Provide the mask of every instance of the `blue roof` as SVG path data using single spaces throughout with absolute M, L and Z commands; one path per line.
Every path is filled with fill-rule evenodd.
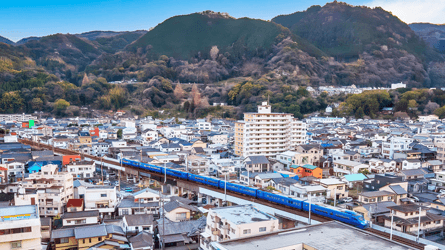
M 306 164 L 301 167 L 309 169 L 313 170 L 317 168 L 316 166 L 310 164 Z
M 346 180 L 351 182 L 354 181 L 362 181 L 368 178 L 363 174 L 359 173 L 360 174 L 352 174 L 346 175 L 344 176 Z
M 321 144 L 321 147 L 330 147 L 334 145 L 330 143 L 325 143 L 327 144 Z

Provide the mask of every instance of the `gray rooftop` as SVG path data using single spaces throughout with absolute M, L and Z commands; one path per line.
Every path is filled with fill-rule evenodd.
M 235 206 L 216 208 L 210 210 L 217 213 L 220 218 L 225 219 L 231 222 L 238 225 L 243 224 L 255 223 L 261 221 L 268 221 L 277 220 L 277 218 L 262 212 L 257 209 L 251 205 L 242 205 L 238 206 Z
M 125 219 L 127 223 L 128 226 L 136 226 L 153 225 L 153 215 L 149 214 L 137 214 L 135 215 L 125 215 Z
M 93 210 L 89 211 L 85 211 L 73 212 L 69 212 L 65 213 L 62 217 L 64 219 L 80 218 L 87 217 L 99 217 L 99 211 L 97 210 Z
M 280 233 L 274 233 L 260 237 L 249 238 L 245 238 L 238 240 L 230 240 L 225 242 L 213 243 L 215 249 L 226 250 L 244 250 L 251 249 L 262 250 L 291 248 L 295 249 L 295 245 L 302 244 L 318 250 L 331 250 L 335 249 L 350 250 L 387 249 L 398 250 L 406 249 L 406 247 L 398 243 L 387 240 L 362 231 L 355 228 L 335 221 L 325 223 L 306 227 Z

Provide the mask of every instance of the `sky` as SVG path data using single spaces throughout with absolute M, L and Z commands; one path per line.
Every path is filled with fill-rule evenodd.
M 16 1 L 8 1 L 4 0 L 1 4 L 0 13 L 0 35 L 15 42 L 25 37 L 36 36 L 44 36 L 57 33 L 69 33 L 73 34 L 96 30 L 129 31 L 143 29 L 147 30 L 173 16 L 209 10 L 229 13 L 233 17 L 247 17 L 268 20 L 280 14 L 288 14 L 298 11 L 302 11 L 313 5 L 324 5 L 327 1 L 311 0 L 221 0 L 217 1 L 211 0 L 194 0 L 190 1 L 178 0 L 68 0 L 61 1 L 49 0 L 32 1 L 28 0 Z M 397 16 L 406 23 L 418 22 L 445 23 L 445 0 L 348 0 L 347 4 L 358 5 L 363 5 L 371 7 L 380 6 Z

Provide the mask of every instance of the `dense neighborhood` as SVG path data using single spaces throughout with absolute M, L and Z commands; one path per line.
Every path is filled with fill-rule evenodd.
M 328 117 L 312 117 L 300 120 L 287 113 L 275 113 L 266 101 L 258 107 L 258 112 L 244 113 L 244 120 L 204 119 L 189 120 L 174 117 L 164 120 L 132 117 L 121 110 L 112 117 L 80 118 L 42 118 L 31 115 L 1 115 L 0 172 L 0 249 L 239 249 L 261 244 L 264 249 L 328 249 L 319 242 L 307 238 L 309 233 L 326 233 L 331 239 L 322 239 L 349 250 L 348 245 L 375 244 L 382 248 L 405 249 L 401 243 L 377 237 L 363 237 L 358 229 L 335 220 L 319 224 L 284 216 L 280 213 L 272 213 L 257 202 L 240 203 L 220 198 L 169 182 L 146 171 L 132 169 L 123 165 L 123 159 L 135 161 L 221 180 L 316 204 L 360 215 L 372 228 L 422 240 L 417 244 L 439 246 L 443 241 L 445 210 L 445 124 L 435 115 L 421 116 L 416 120 L 369 120 Z M 346 243 L 345 235 L 356 235 L 353 242 Z M 224 190 L 224 196 L 233 195 Z

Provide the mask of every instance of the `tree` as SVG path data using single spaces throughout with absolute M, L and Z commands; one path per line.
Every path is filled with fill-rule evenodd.
M 201 95 L 198 88 L 196 84 L 194 84 L 192 88 L 191 95 L 192 93 L 192 102 L 194 105 L 194 107 L 198 107 L 200 105 L 201 101 Z
M 177 84 L 176 85 L 174 90 L 174 94 L 177 99 L 180 100 L 184 97 L 185 93 L 185 92 L 182 87 L 180 83 L 179 83 Z
M 359 107 L 355 113 L 355 117 L 358 118 L 363 118 L 364 116 L 364 111 L 362 107 Z
M 218 46 L 213 46 L 210 51 L 210 57 L 213 58 L 211 59 L 215 61 L 216 60 L 218 56 L 219 50 L 217 47 Z
M 409 100 L 408 104 L 408 108 L 411 109 L 413 109 L 417 107 L 418 105 L 416 101 L 414 100 Z
M 445 106 L 442 106 L 442 107 L 435 110 L 434 113 L 436 115 L 441 119 L 445 118 Z
M 90 83 L 89 79 L 86 73 L 85 72 L 81 85 L 84 86 Z
M 427 105 L 425 107 L 424 112 L 428 113 L 426 114 L 430 114 L 432 113 L 441 106 L 435 102 L 433 102 L 429 101 Z
M 369 170 L 367 169 L 361 169 L 357 172 L 360 173 L 361 173 L 365 175 L 370 174 Z
M 126 90 L 119 86 L 110 90 L 110 94 L 109 92 L 111 102 L 114 107 L 116 110 L 120 108 L 124 107 L 128 100 L 127 99 L 127 95 Z
M 31 102 L 31 106 L 33 110 L 42 110 L 43 105 L 43 101 L 40 98 L 36 97 L 37 98 L 33 98 Z
M 119 129 L 117 132 L 117 137 L 120 139 L 122 139 L 122 135 L 123 133 L 122 129 Z
M 56 101 L 54 106 L 57 111 L 61 111 L 67 109 L 70 105 L 70 103 L 63 99 L 59 99 Z

